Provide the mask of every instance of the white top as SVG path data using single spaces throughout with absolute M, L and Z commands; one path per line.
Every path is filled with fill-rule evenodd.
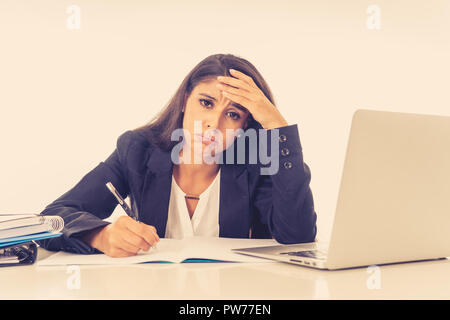
M 195 210 L 191 220 L 185 199 L 185 194 L 178 185 L 172 174 L 172 180 L 167 222 L 165 234 L 165 238 L 172 238 L 179 239 L 192 236 L 202 236 L 219 237 L 219 207 L 220 185 L 220 168 L 213 182 L 210 185 L 200 196 Z

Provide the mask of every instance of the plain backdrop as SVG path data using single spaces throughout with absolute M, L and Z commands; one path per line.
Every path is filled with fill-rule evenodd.
M 187 73 L 200 61 L 211 54 L 231 53 L 250 60 L 266 79 L 275 97 L 275 103 L 289 124 L 298 124 L 305 161 L 312 170 L 311 186 L 318 216 L 319 238 L 326 240 L 330 234 L 351 120 L 354 111 L 359 108 L 445 115 L 450 115 L 450 1 L 388 0 L 234 1 L 156 1 L 42 0 L 38 1 L 2 0 L 0 4 L 0 151 L 0 212 L 36 213 L 74 186 L 83 176 L 111 154 L 121 133 L 145 124 L 165 106 Z M 113 215 L 122 213 L 119 205 Z M 78 9 L 79 25 L 74 17 Z

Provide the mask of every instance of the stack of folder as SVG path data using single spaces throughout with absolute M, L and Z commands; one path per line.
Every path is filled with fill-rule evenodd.
M 37 244 L 33 241 L 60 236 L 60 232 L 64 226 L 64 222 L 62 218 L 58 216 L 43 216 L 35 214 L 0 214 L 0 266 L 23 265 L 31 264 L 35 262 L 37 254 Z

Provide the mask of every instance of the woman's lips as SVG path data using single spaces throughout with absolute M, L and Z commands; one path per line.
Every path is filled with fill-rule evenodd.
M 202 143 L 206 145 L 208 145 L 212 143 L 212 141 L 204 140 L 202 140 Z
M 196 136 L 203 144 L 208 145 L 212 143 L 213 141 L 214 143 L 214 137 L 211 137 L 211 139 L 204 136 L 200 134 L 196 134 Z

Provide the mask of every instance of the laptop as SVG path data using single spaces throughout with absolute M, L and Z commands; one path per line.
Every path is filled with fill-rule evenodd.
M 309 243 L 252 248 L 242 248 L 232 250 L 238 253 L 296 264 L 309 267 L 329 270 L 444 258 L 450 256 L 450 117 L 359 109 L 353 115 L 333 225 L 329 243 Z

